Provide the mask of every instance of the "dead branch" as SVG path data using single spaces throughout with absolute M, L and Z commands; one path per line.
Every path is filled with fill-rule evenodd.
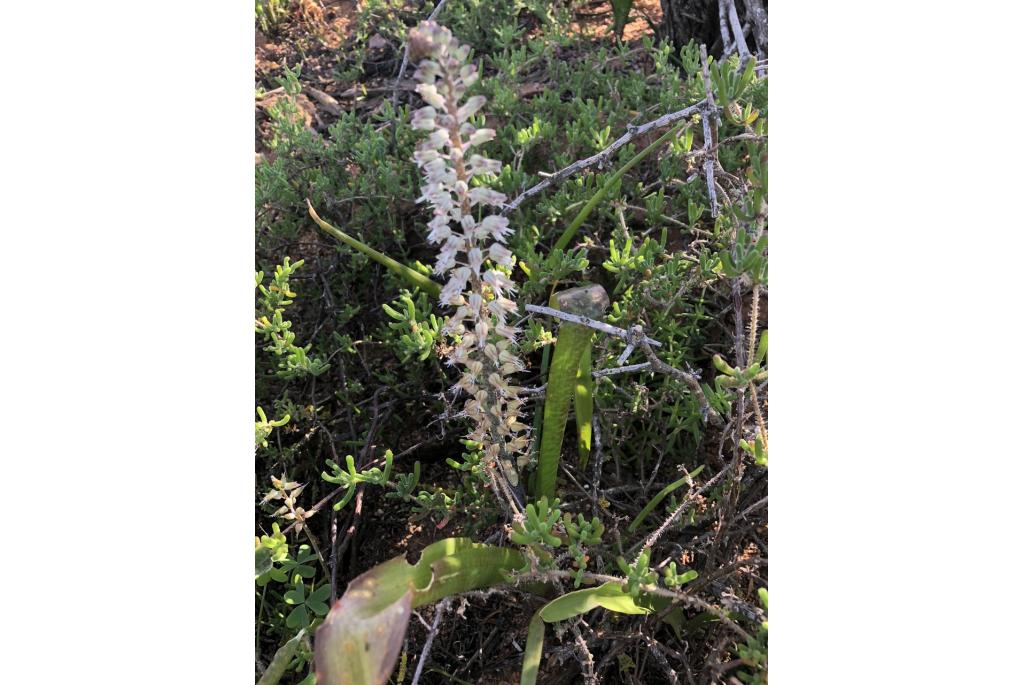
M 603 150 L 590 157 L 579 160 L 552 174 L 516 197 L 502 208 L 501 214 L 506 215 L 517 208 L 523 202 L 551 186 L 580 171 L 596 164 L 602 167 L 611 161 L 611 156 L 619 149 L 634 139 L 652 130 L 659 129 L 703 111 L 706 107 L 706 101 L 702 101 L 684 109 L 670 113 L 639 126 L 629 125 L 625 133 Z

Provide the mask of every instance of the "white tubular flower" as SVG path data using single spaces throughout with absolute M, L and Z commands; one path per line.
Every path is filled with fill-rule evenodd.
M 506 272 L 515 264 L 512 252 L 503 244 L 512 232 L 505 217 L 496 214 L 482 215 L 483 207 L 501 207 L 507 196 L 481 183 L 502 171 L 503 164 L 480 153 L 478 148 L 496 137 L 492 128 L 476 128 L 469 120 L 479 113 L 487 100 L 482 96 L 463 97 L 479 76 L 475 65 L 466 64 L 470 49 L 458 42 L 447 28 L 425 21 L 409 33 L 410 57 L 421 60 L 414 76 L 419 83 L 416 89 L 427 105 L 412 113 L 412 128 L 429 134 L 420 144 L 414 159 L 425 177 L 419 201 L 431 204 L 435 215 L 429 223 L 428 241 L 440 246 L 433 272 L 449 275 L 439 297 L 442 304 L 457 308 L 442 330 L 458 340 L 448 354 L 448 362 L 461 365 L 463 371 L 455 388 L 468 394 L 464 412 L 476 424 L 468 437 L 483 444 L 494 493 L 503 495 L 515 514 L 520 514 L 521 496 L 515 466 L 525 463 L 529 428 L 518 417 L 523 402 L 517 398 L 518 388 L 509 377 L 525 368 L 514 349 L 520 330 L 508 324 L 508 316 L 518 310 L 510 296 L 516 288 Z

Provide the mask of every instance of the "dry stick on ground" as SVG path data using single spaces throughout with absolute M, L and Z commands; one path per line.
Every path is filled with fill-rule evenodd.
M 603 459 L 602 438 L 600 426 L 600 410 L 594 397 L 592 421 L 593 463 L 593 468 L 591 480 L 593 484 L 592 501 L 592 509 L 595 517 L 599 515 L 599 506 L 598 501 L 601 496 L 601 475 L 603 463 Z
M 761 0 L 743 0 L 747 10 L 747 18 L 752 27 L 756 47 L 759 58 L 766 58 L 768 49 L 768 20 L 767 13 Z
M 719 0 L 719 6 L 725 3 L 729 20 L 740 57 L 740 67 L 744 68 L 751 57 L 751 55 L 745 41 L 743 30 L 739 20 L 734 0 Z
M 591 328 L 620 338 L 630 343 L 630 332 L 621 328 L 583 316 L 572 314 L 553 308 L 528 304 L 524 308 L 529 312 L 543 314 Z M 661 347 L 662 343 L 643 335 L 641 330 L 642 341 L 646 344 L 657 347 Z M 631 343 L 635 346 L 635 341 Z
M 655 129 L 663 128 L 680 120 L 705 111 L 707 102 L 702 101 L 684 109 L 664 115 L 656 119 L 639 126 L 629 125 L 625 133 L 603 150 L 590 157 L 579 160 L 552 174 L 516 197 L 502 208 L 501 214 L 506 215 L 517 208 L 521 203 L 573 174 L 596 164 L 603 166 L 611 161 L 611 156 L 620 148 L 627 144 L 635 138 Z
M 593 656 L 588 647 L 586 641 L 583 636 L 578 627 L 579 620 L 572 622 L 570 627 L 575 636 L 575 643 L 578 648 L 578 657 L 582 667 L 582 673 L 586 685 L 597 685 L 598 681 L 596 676 Z
M 722 0 L 718 1 L 718 8 L 720 31 L 723 43 L 722 59 L 726 58 L 735 48 L 727 24 L 727 20 L 725 6 Z
M 712 89 L 708 64 L 706 46 L 702 43 L 700 51 L 703 78 L 706 96 L 705 105 L 701 116 L 704 138 L 704 144 L 705 156 L 704 167 L 711 208 L 711 214 L 713 218 L 718 217 L 718 209 L 714 178 L 714 162 L 716 158 L 713 152 L 715 143 L 715 135 L 712 128 L 712 124 L 717 113 L 714 102 L 714 97 Z
M 421 676 L 422 671 L 428 657 L 438 631 L 440 620 L 450 604 L 451 598 L 446 598 L 437 605 L 435 616 L 426 641 L 415 670 L 411 685 L 417 685 Z
M 675 671 L 669 663 L 664 653 L 666 650 L 678 653 L 657 642 L 656 640 L 645 635 L 641 631 L 640 635 L 648 647 L 650 652 L 665 673 L 669 681 L 673 685 L 678 685 L 678 678 Z M 682 657 L 682 655 L 677 656 Z

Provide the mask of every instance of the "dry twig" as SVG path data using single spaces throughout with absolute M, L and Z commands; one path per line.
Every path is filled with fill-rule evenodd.
M 652 130 L 663 128 L 680 120 L 694 115 L 707 109 L 707 101 L 702 101 L 681 110 L 666 114 L 656 119 L 639 126 L 629 125 L 625 133 L 603 150 L 590 157 L 579 160 L 552 174 L 519 195 L 502 208 L 501 213 L 505 215 L 514 210 L 524 201 L 577 172 L 597 164 L 602 167 L 611 161 L 611 156 L 619 149 L 634 139 Z

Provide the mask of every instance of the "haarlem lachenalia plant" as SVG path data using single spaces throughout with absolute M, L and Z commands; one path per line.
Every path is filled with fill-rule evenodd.
M 518 418 L 523 403 L 509 377 L 525 367 L 515 351 L 519 330 L 508 319 L 518 308 L 510 297 L 515 287 L 506 270 L 513 266 L 513 255 L 504 243 L 512 232 L 507 219 L 497 214 L 483 215 L 482 207 L 500 207 L 506 197 L 482 183 L 488 176 L 501 172 L 502 162 L 481 156 L 476 150 L 495 136 L 494 129 L 476 128 L 470 121 L 486 101 L 483 96 L 462 97 L 479 76 L 475 65 L 467 63 L 469 47 L 458 42 L 447 28 L 425 21 L 410 33 L 410 56 L 421 59 L 414 76 L 419 83 L 416 90 L 427 104 L 412 115 L 412 128 L 431 133 L 418 147 L 414 158 L 426 178 L 420 199 L 434 207 L 428 240 L 441 246 L 433 271 L 448 279 L 439 296 L 441 303 L 455 308 L 443 330 L 456 340 L 447 353 L 449 364 L 459 364 L 464 371 L 455 388 L 468 394 L 464 412 L 475 424 L 468 438 L 483 445 L 493 490 L 503 495 L 513 514 L 520 515 L 523 504 L 516 460 L 524 460 L 528 443 L 527 428 Z

